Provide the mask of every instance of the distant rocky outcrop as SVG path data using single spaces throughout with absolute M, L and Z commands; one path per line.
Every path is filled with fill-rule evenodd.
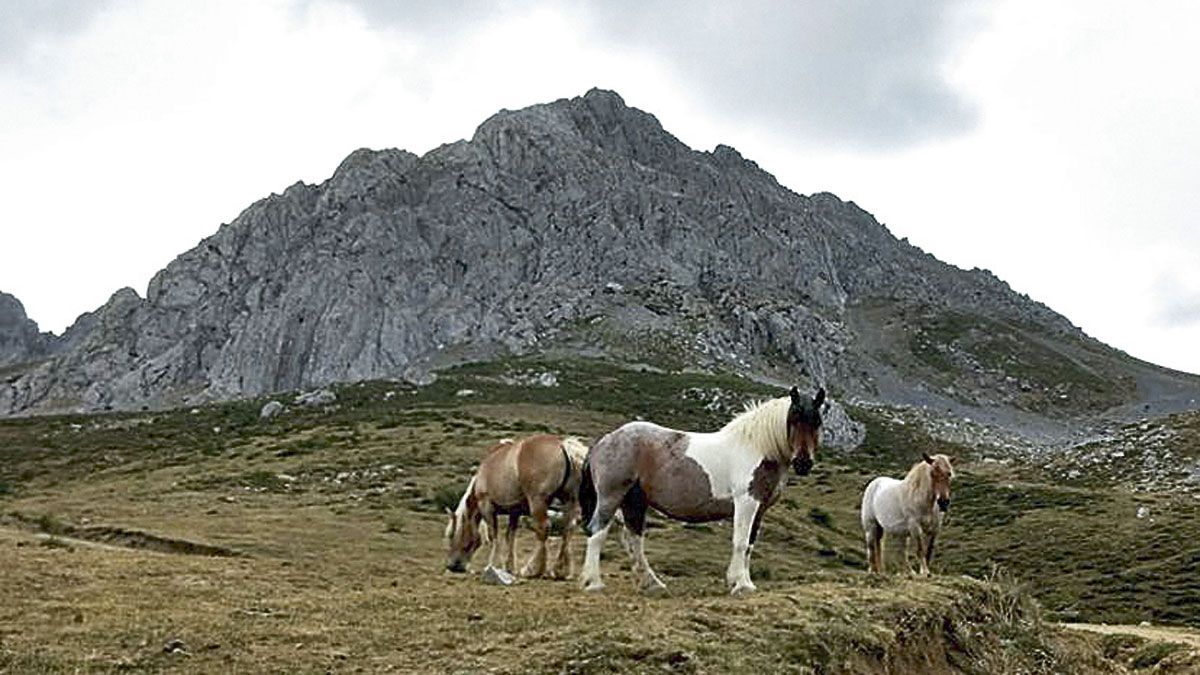
M 23 304 L 16 297 L 0 291 L 0 367 L 46 357 L 54 350 L 54 339 L 52 335 L 40 332 L 37 323 L 27 317 Z
M 334 382 L 386 377 L 429 382 L 432 368 L 460 361 L 523 353 L 579 354 L 683 368 L 723 369 L 783 381 L 829 382 L 836 390 L 893 400 L 1011 406 L 1046 414 L 1089 412 L 1137 399 L 1134 370 L 1147 368 L 1089 338 L 1060 315 L 1018 293 L 986 271 L 954 269 L 893 235 L 867 212 L 830 194 L 796 195 L 731 147 L 695 152 L 664 130 L 654 116 L 625 105 L 616 93 L 594 90 L 584 96 L 497 114 L 481 124 L 471 140 L 450 143 L 421 156 L 400 150 L 355 150 L 322 185 L 296 184 L 253 205 L 152 278 L 145 299 L 125 288 L 67 332 L 63 352 L 0 378 L 0 413 L 170 405 L 319 387 Z M 1040 365 L 1033 372 L 1021 367 L 1026 355 Z M 1042 363 L 1066 364 L 1047 377 Z

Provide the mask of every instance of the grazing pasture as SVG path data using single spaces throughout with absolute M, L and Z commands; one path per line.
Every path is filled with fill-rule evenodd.
M 295 408 L 265 422 L 257 418 L 265 399 L 164 412 L 0 420 L 0 672 L 149 671 L 521 672 L 716 671 L 739 669 L 804 672 L 1122 672 L 1139 664 L 1182 672 L 1196 663 L 1194 647 L 1133 635 L 1104 635 L 1059 627 L 1055 622 L 1200 624 L 1200 579 L 1195 575 L 1200 509 L 1192 496 L 1054 481 L 1035 466 L 988 461 L 995 449 L 938 445 L 894 411 L 859 406 L 850 413 L 868 426 L 867 442 L 854 452 L 822 447 L 810 476 L 792 478 L 764 523 L 751 563 L 757 593 L 731 598 L 723 582 L 731 535 L 729 523 L 685 525 L 650 516 L 646 554 L 670 589 L 664 597 L 644 597 L 614 536 L 605 550 L 606 590 L 584 595 L 573 582 L 537 579 L 502 588 L 445 572 L 445 507 L 454 508 L 481 454 L 499 438 L 544 432 L 592 439 L 637 416 L 678 427 L 716 429 L 731 412 L 680 392 L 718 392 L 733 405 L 780 391 L 730 377 L 644 372 L 589 362 L 513 362 L 459 368 L 422 389 L 385 381 L 341 387 L 331 408 Z M 931 578 L 867 576 L 857 504 L 866 481 L 883 471 L 900 472 L 929 448 L 957 455 L 954 504 L 940 536 Z M 519 558 L 532 551 L 533 534 L 525 524 L 517 536 Z M 556 387 L 520 374 L 554 371 Z

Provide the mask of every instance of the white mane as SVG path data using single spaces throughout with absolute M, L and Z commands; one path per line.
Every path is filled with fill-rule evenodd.
M 477 475 L 473 475 L 455 510 L 451 515 L 451 519 L 447 526 L 445 534 L 445 538 L 450 539 L 454 534 L 462 529 L 466 515 L 468 498 L 474 490 Z
M 738 437 L 766 458 L 782 461 L 787 461 L 791 453 L 787 433 L 787 417 L 791 402 L 789 396 L 747 404 L 745 410 L 730 421 L 722 428 L 721 433 Z
M 931 501 L 933 490 L 932 473 L 933 465 L 921 459 L 912 465 L 902 482 L 911 498 L 917 502 Z M 947 455 L 938 454 L 931 457 L 937 462 L 948 470 L 951 478 L 955 477 L 955 473 Z
M 476 481 L 477 475 L 473 475 L 455 510 L 456 522 L 461 523 L 461 519 L 465 516 L 467 508 L 468 497 L 473 492 Z

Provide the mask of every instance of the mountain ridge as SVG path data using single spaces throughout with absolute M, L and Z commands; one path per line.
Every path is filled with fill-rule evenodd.
M 497 113 L 481 123 L 471 139 L 445 144 L 421 156 L 402 150 L 355 150 L 319 185 L 298 183 L 258 201 L 154 275 L 144 299 L 123 288 L 79 326 L 61 352 L 0 379 L 0 414 L 179 405 L 373 378 L 424 378 L 430 369 L 465 360 L 544 351 L 718 369 L 781 379 L 829 382 L 843 392 L 920 403 L 927 395 L 968 405 L 1005 405 L 1042 414 L 1091 414 L 1137 401 L 1139 365 L 1088 336 L 1064 317 L 1012 289 L 986 270 L 960 270 L 895 237 L 868 212 L 829 193 L 796 194 L 728 145 L 696 152 L 665 131 L 653 115 L 627 106 L 617 93 L 594 89 L 583 96 Z M 1004 349 L 1018 353 L 1058 373 L 1075 388 L 1046 394 L 1054 384 L 1005 360 Z

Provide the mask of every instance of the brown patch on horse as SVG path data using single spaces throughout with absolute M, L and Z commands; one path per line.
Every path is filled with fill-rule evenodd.
M 653 432 L 637 435 L 635 442 L 637 483 L 643 493 L 648 504 L 669 517 L 686 522 L 707 522 L 731 517 L 733 512 L 732 500 L 714 498 L 709 477 L 700 464 L 686 454 L 688 447 L 688 434 L 672 430 L 658 429 Z M 670 486 L 666 490 L 659 486 Z
M 779 487 L 787 470 L 782 464 L 773 460 L 765 459 L 755 468 L 749 488 L 749 494 L 763 505 L 760 509 L 775 502 L 780 492 Z
M 686 455 L 688 444 L 688 434 L 647 423 L 630 423 L 607 435 L 594 446 L 589 461 L 595 488 L 600 497 L 596 507 L 606 522 L 614 509 L 621 507 L 630 490 L 639 489 L 646 503 L 671 518 L 688 522 L 705 522 L 732 517 L 733 508 L 731 499 L 714 499 L 708 475 L 696 461 Z M 631 502 L 630 509 L 635 511 L 638 504 Z

